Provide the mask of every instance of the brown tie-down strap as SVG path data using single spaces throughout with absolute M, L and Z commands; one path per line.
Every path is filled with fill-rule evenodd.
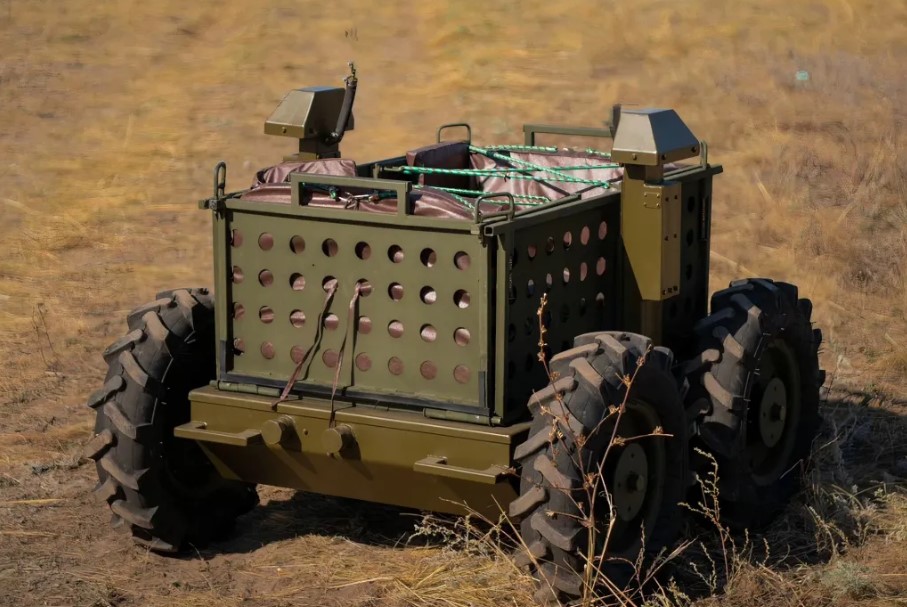
M 326 294 L 322 310 L 319 314 L 317 321 L 317 327 L 315 339 L 306 351 L 296 366 L 288 381 L 277 400 L 271 404 L 272 411 L 281 403 L 285 401 L 296 382 L 301 371 L 309 356 L 315 348 L 320 343 L 323 332 L 323 319 L 329 308 L 332 300 L 338 288 L 338 281 L 334 279 L 325 284 Z
M 329 427 L 335 426 L 335 409 L 334 405 L 336 392 L 339 384 L 345 349 L 349 339 L 351 326 L 355 333 L 355 318 L 356 304 L 361 292 L 362 285 L 358 281 L 354 288 L 354 292 L 349 304 L 347 325 L 343 341 L 339 350 L 338 359 L 333 382 L 330 404 L 331 410 L 330 409 Z

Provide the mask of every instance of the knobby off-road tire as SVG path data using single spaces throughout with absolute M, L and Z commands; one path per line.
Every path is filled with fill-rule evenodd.
M 554 357 L 549 364 L 556 381 L 534 395 L 528 403 L 534 419 L 527 439 L 514 452 L 521 469 L 520 497 L 510 504 L 509 515 L 520 522 L 520 533 L 527 548 L 516 556 L 518 565 L 529 567 L 540 581 L 537 599 L 543 603 L 578 597 L 583 593 L 583 573 L 590 537 L 580 518 L 591 509 L 581 470 L 596 471 L 611 440 L 615 417 L 608 408 L 620 406 L 628 392 L 622 378 L 636 374 L 616 435 L 626 438 L 662 431 L 668 436 L 650 436 L 612 447 L 603 465 L 604 485 L 599 484 L 593 511 L 598 532 L 595 550 L 600 555 L 611 515 L 604 494 L 605 485 L 614 496 L 618 519 L 608 541 L 607 553 L 601 571 L 620 589 L 630 582 L 634 563 L 641 554 L 650 556 L 671 543 L 679 531 L 681 518 L 677 504 L 684 499 L 688 477 L 688 426 L 677 381 L 672 373 L 673 353 L 664 347 L 652 348 L 651 339 L 633 334 L 609 332 L 585 334 L 575 338 L 574 347 Z M 645 356 L 645 363 L 637 370 L 637 362 Z M 638 473 L 632 484 L 628 472 Z
M 158 552 L 175 552 L 188 543 L 201 545 L 225 531 L 237 516 L 253 508 L 259 501 L 254 485 L 222 479 L 194 441 L 173 438 L 172 428 L 189 420 L 188 392 L 211 381 L 215 374 L 215 348 L 213 302 L 206 289 L 180 290 L 159 293 L 156 300 L 131 312 L 127 318 L 129 332 L 106 349 L 103 355 L 109 369 L 103 386 L 89 397 L 88 406 L 97 411 L 94 435 L 85 448 L 84 455 L 96 461 L 99 483 L 94 492 L 111 506 L 114 527 L 128 525 L 135 542 Z
M 737 529 L 764 526 L 779 512 L 799 488 L 802 474 L 818 425 L 819 388 L 824 382 L 824 372 L 819 369 L 818 350 L 822 340 L 821 331 L 811 326 L 812 303 L 807 299 L 799 299 L 796 285 L 765 279 L 746 279 L 732 282 L 729 288 L 716 292 L 711 299 L 711 314 L 695 325 L 699 355 L 685 365 L 690 385 L 687 403 L 705 412 L 701 420 L 700 437 L 717 461 L 721 510 L 723 521 Z

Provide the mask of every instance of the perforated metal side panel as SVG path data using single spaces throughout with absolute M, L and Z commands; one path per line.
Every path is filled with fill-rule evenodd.
M 543 321 L 548 330 L 546 337 L 548 357 L 570 348 L 576 335 L 592 331 L 615 329 L 621 303 L 619 297 L 620 198 L 617 193 L 594 200 L 553 208 L 539 218 L 513 221 L 512 230 L 501 235 L 499 261 L 498 299 L 505 304 L 499 307 L 497 319 L 497 360 L 502 362 L 495 370 L 497 403 L 505 405 L 508 412 L 521 413 L 532 392 L 545 386 L 549 381 L 539 360 L 539 320 L 537 314 L 542 294 L 548 292 L 548 302 Z
M 682 179 L 682 199 L 680 265 L 681 274 L 680 291 L 676 296 L 666 300 L 663 312 L 664 344 L 671 348 L 680 356 L 690 355 L 692 328 L 696 321 L 706 316 L 708 311 L 711 207 L 711 194 L 712 178 Z
M 417 217 L 406 217 L 405 226 L 371 221 L 368 214 L 351 211 L 330 211 L 324 216 L 303 216 L 304 210 L 291 209 L 275 213 L 272 205 L 238 207 L 243 203 L 233 203 L 234 208 L 227 211 L 226 286 L 228 291 L 226 372 L 235 377 L 287 381 L 296 364 L 312 348 L 299 379 L 300 385 L 331 389 L 345 335 L 347 342 L 337 385 L 385 396 L 388 403 L 400 395 L 467 406 L 485 405 L 481 376 L 488 346 L 488 300 L 489 254 L 476 235 L 468 234 L 469 223 L 452 221 L 450 230 L 422 225 Z M 324 314 L 327 283 L 337 280 L 337 289 Z M 362 285 L 362 295 L 354 305 L 350 324 L 350 303 L 356 283 Z

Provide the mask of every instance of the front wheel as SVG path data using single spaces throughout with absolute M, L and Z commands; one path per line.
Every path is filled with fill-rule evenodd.
M 157 300 L 133 311 L 127 318 L 129 332 L 103 352 L 109 369 L 103 386 L 89 397 L 88 406 L 96 411 L 95 433 L 84 449 L 85 456 L 96 461 L 99 482 L 95 492 L 112 509 L 114 526 L 128 525 L 135 542 L 158 552 L 177 552 L 185 543 L 204 544 L 229 526 L 237 516 L 253 508 L 259 501 L 254 485 L 222 479 L 195 442 L 173 437 L 173 427 L 189 421 L 189 391 L 208 383 L 215 375 L 214 304 L 206 289 L 182 289 L 159 294 Z
M 509 516 L 520 521 L 520 535 L 527 549 L 517 557 L 518 563 L 529 567 L 541 582 L 537 597 L 543 603 L 582 596 L 599 584 L 622 588 L 629 582 L 640 557 L 650 557 L 675 540 L 680 524 L 678 503 L 683 501 L 687 484 L 688 432 L 678 384 L 672 372 L 673 356 L 668 348 L 652 348 L 651 339 L 633 334 L 608 332 L 578 336 L 574 347 L 551 359 L 552 384 L 532 396 L 529 406 L 534 418 L 527 440 L 513 453 L 522 470 L 520 496 L 510 505 Z

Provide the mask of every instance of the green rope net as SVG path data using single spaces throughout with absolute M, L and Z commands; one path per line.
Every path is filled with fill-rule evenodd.
M 468 168 L 458 169 L 412 166 L 384 167 L 384 171 L 401 173 L 405 175 L 455 175 L 477 177 L 503 177 L 508 179 L 533 181 L 543 183 L 574 183 L 593 187 L 610 188 L 610 181 L 581 178 L 570 175 L 571 172 L 594 169 L 614 169 L 621 165 L 614 163 L 580 164 L 552 167 L 544 166 L 513 156 L 513 152 L 526 152 L 557 153 L 559 148 L 547 146 L 509 145 L 477 146 L 471 144 L 468 151 L 511 166 L 498 166 L 490 168 Z M 475 201 L 469 199 L 493 193 L 484 191 L 449 187 L 415 185 L 416 190 L 428 187 L 448 193 L 458 202 L 470 209 L 475 209 Z M 523 206 L 538 206 L 551 202 L 551 198 L 544 196 L 524 194 L 513 194 L 513 198 Z M 611 159 L 609 153 L 588 148 L 582 151 L 587 154 L 605 159 Z

